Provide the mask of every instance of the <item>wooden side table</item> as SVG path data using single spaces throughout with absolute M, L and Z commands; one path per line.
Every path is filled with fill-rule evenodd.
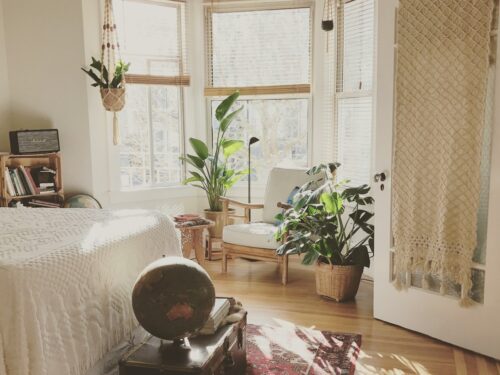
M 204 230 L 211 227 L 215 224 L 212 221 L 208 224 L 188 226 L 185 226 L 178 222 L 175 227 L 181 231 L 181 240 L 183 256 L 186 258 L 189 258 L 192 250 L 194 249 L 196 259 L 200 265 L 204 265 L 205 256 L 204 252 L 203 235 Z
M 214 237 L 210 237 L 210 235 L 207 239 L 206 244 L 207 250 L 207 254 L 206 258 L 210 261 L 222 259 L 222 245 L 223 241 L 222 238 Z M 214 248 L 213 244 L 218 244 L 218 248 Z

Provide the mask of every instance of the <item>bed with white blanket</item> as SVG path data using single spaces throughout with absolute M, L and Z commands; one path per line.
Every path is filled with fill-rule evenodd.
M 137 324 L 131 306 L 131 290 L 140 271 L 149 263 L 165 255 L 182 256 L 173 223 L 165 216 L 151 211 L 139 210 L 44 209 L 0 209 L 0 375 L 80 375 L 87 371 L 113 347 L 127 337 Z

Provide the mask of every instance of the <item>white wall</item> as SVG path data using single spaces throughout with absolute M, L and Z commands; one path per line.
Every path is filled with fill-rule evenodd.
M 87 83 L 79 68 L 84 61 L 82 26 L 82 4 L 76 1 L 52 0 L 3 0 L 3 7 L 5 26 L 5 36 L 9 77 L 12 128 L 18 129 L 29 128 L 58 128 L 60 133 L 64 181 L 66 192 L 92 192 L 92 173 L 89 155 L 91 150 L 88 122 L 86 87 Z
M 9 151 L 8 133 L 10 120 L 9 112 L 10 108 L 10 101 L 9 88 L 8 75 L 6 51 L 4 24 L 2 1 L 0 1 L 0 151 Z

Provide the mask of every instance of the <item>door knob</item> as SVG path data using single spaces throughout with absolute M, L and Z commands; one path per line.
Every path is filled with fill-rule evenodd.
M 376 183 L 380 181 L 381 182 L 385 181 L 386 179 L 386 174 L 383 172 L 379 173 L 378 173 L 374 175 L 374 182 L 376 182 Z

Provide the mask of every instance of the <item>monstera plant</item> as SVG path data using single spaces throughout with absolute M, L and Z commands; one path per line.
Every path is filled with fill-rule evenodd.
M 231 109 L 239 97 L 239 92 L 235 92 L 223 100 L 216 109 L 215 113 L 215 117 L 218 122 L 218 127 L 213 128 L 215 137 L 213 147 L 211 152 L 207 144 L 201 140 L 194 138 L 190 138 L 189 141 L 195 154 L 189 154 L 181 158 L 192 167 L 189 171 L 190 177 L 184 180 L 184 184 L 188 184 L 201 189 L 205 192 L 208 201 L 209 209 L 205 211 L 206 217 L 216 222 L 211 234 L 215 237 L 220 237 L 222 229 L 222 204 L 219 197 L 224 197 L 229 189 L 240 179 L 245 175 L 248 174 L 248 170 L 240 170 L 231 168 L 228 162 L 231 156 L 232 156 L 244 147 L 244 142 L 240 140 L 229 139 L 226 135 L 232 123 L 244 108 L 242 107 L 230 112 Z
M 277 217 L 281 224 L 275 236 L 284 243 L 277 249 L 278 255 L 291 254 L 303 254 L 302 263 L 307 264 L 316 264 L 316 282 L 318 294 L 333 298 L 339 301 L 355 297 L 364 267 L 370 267 L 370 258 L 374 252 L 374 227 L 371 221 L 373 214 L 368 208 L 375 201 L 368 194 L 371 188 L 367 185 L 351 187 L 348 180 L 335 182 L 335 173 L 340 164 L 331 163 L 313 167 L 306 173 L 318 177 L 301 187 L 294 199 L 293 205 Z

